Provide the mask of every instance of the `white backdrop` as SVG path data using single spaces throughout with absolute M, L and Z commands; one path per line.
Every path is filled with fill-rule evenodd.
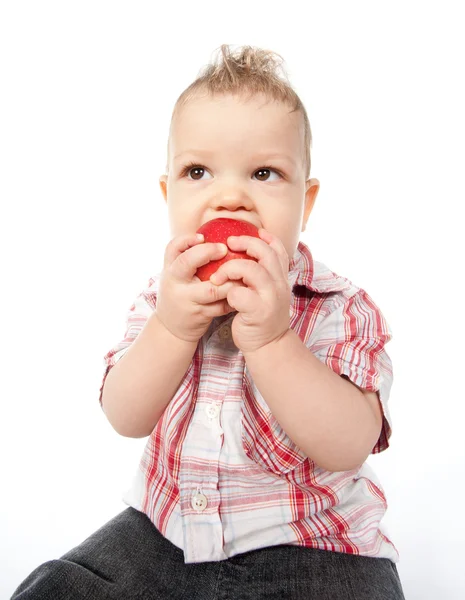
M 394 429 L 389 450 L 368 460 L 382 480 L 389 506 L 384 522 L 401 556 L 398 567 L 407 600 L 459 599 L 465 597 L 463 558 L 464 392 L 460 376 L 464 335 L 463 312 L 464 153 L 463 32 L 457 2 L 266 2 L 222 2 L 174 3 L 98 1 L 42 2 L 1 2 L 0 31 L 1 364 L 1 432 L 0 597 L 5 599 L 38 564 L 62 555 L 126 507 L 120 497 L 134 473 L 146 441 L 123 438 L 113 430 L 97 403 L 105 353 L 124 336 L 126 312 L 151 275 L 158 271 L 169 236 L 166 210 L 157 181 L 165 166 L 169 120 L 174 101 L 221 44 L 263 46 L 284 56 L 291 81 L 307 107 L 313 133 L 312 175 L 321 181 L 321 190 L 303 238 L 316 258 L 369 292 L 395 332 L 389 347 L 395 378 L 390 400 Z

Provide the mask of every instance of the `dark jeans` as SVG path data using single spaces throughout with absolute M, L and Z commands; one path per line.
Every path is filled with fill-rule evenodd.
M 392 600 L 405 599 L 395 564 L 388 559 L 373 558 L 289 545 L 281 545 L 250 551 L 222 561 L 185 564 L 183 552 L 164 537 L 143 513 L 128 507 L 80 544 L 59 559 L 46 562 L 34 570 L 14 592 L 11 600 L 85 600 L 264 600 Z

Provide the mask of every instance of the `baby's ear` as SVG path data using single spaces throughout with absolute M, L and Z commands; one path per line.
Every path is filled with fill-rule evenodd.
M 306 181 L 306 187 L 304 212 L 301 232 L 305 231 L 307 222 L 311 212 L 312 212 L 314 205 L 319 190 L 320 184 L 317 178 L 312 178 Z
M 159 182 L 160 188 L 164 198 L 165 202 L 167 201 L 167 184 L 168 176 L 165 174 L 160 177 Z

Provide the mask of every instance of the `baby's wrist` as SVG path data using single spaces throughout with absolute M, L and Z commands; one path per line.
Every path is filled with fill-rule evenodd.
M 177 332 L 173 330 L 167 325 L 156 311 L 155 311 L 152 316 L 159 324 L 159 326 L 163 328 L 163 330 L 169 334 L 176 342 L 190 346 L 196 347 L 198 343 L 198 339 L 192 339 L 187 337 L 183 337 Z

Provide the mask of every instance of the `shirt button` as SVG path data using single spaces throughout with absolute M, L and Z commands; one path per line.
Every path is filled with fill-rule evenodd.
M 197 493 L 192 496 L 191 500 L 191 504 L 192 508 L 199 512 L 203 511 L 206 508 L 207 504 L 207 499 L 205 495 L 201 493 Z
M 215 404 L 210 404 L 206 406 L 206 412 L 207 416 L 211 419 L 215 418 L 219 415 L 220 411 L 220 406 Z
M 227 341 L 227 340 L 231 339 L 231 329 L 230 325 L 224 325 L 219 329 L 218 334 L 219 338 L 223 341 Z

